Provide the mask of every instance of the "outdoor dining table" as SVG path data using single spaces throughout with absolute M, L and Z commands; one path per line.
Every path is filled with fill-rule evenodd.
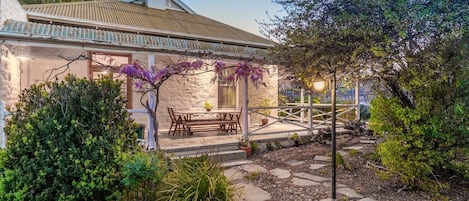
M 215 129 L 221 131 L 229 131 L 234 130 L 233 128 L 238 121 L 235 116 L 240 112 L 236 110 L 217 109 L 213 109 L 209 111 L 205 110 L 180 111 L 176 112 L 183 117 L 189 133 L 191 134 L 195 131 L 191 127 L 196 127 L 201 128 L 196 131 L 209 131 L 214 130 L 213 126 L 216 126 Z

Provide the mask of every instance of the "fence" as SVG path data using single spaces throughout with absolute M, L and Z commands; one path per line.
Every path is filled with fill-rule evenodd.
M 252 107 L 248 108 L 250 118 L 257 114 L 258 118 L 267 118 L 273 121 L 265 125 L 254 128 L 250 125 L 253 129 L 248 131 L 249 135 L 284 133 L 305 132 L 312 133 L 313 131 L 323 127 L 330 126 L 332 118 L 331 104 L 313 104 L 313 106 L 303 106 L 298 103 L 292 103 L 288 106 L 266 107 Z M 356 112 L 359 105 L 353 104 L 336 104 L 336 119 L 337 127 L 342 127 L 345 122 L 357 119 Z M 261 111 L 266 110 L 264 109 L 277 110 L 277 115 L 267 115 Z M 281 123 L 284 129 L 274 128 L 276 129 L 268 129 L 277 123 Z M 288 129 L 286 125 L 291 125 Z

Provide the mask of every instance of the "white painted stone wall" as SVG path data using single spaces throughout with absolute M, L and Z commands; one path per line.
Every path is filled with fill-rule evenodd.
M 0 100 L 7 106 L 13 106 L 18 97 L 20 90 L 19 85 L 20 87 L 20 69 L 21 61 L 16 58 L 13 52 L 11 47 L 4 45 L 0 45 Z
M 218 94 L 217 83 L 212 83 L 211 80 L 214 75 L 213 71 L 195 76 L 188 76 L 184 77 L 176 75 L 165 81 L 160 90 L 160 102 L 157 114 L 160 125 L 160 129 L 165 129 L 169 128 L 171 122 L 167 110 L 168 107 L 172 107 L 176 111 L 203 110 L 203 106 L 206 100 L 213 104 L 214 108 L 218 108 Z M 278 106 L 278 92 L 277 75 L 278 77 L 277 67 L 273 65 L 265 65 L 264 67 L 269 69 L 269 73 L 265 75 L 264 80 L 268 87 L 262 86 L 255 87 L 249 80 L 249 100 L 251 106 L 256 106 L 262 99 L 267 98 L 272 99 L 272 106 Z M 175 62 L 182 58 L 177 56 L 159 55 L 155 55 L 156 67 L 161 68 L 172 61 Z M 143 66 L 147 67 L 147 55 L 141 54 L 134 54 L 132 59 L 140 61 Z M 242 105 L 242 96 L 244 88 L 241 81 L 238 82 L 238 110 Z M 135 91 L 133 98 L 133 104 L 134 108 L 143 108 L 139 102 L 140 94 Z M 146 124 L 146 116 L 140 115 L 134 115 L 134 117 L 140 123 Z M 255 114 L 249 118 L 252 123 L 258 124 L 260 120 Z M 234 65 L 239 61 L 231 60 L 226 60 L 230 65 Z M 275 116 L 276 112 L 274 109 L 271 115 Z M 194 60 L 197 58 L 186 58 L 189 60 Z
M 27 17 L 26 14 L 17 0 L 0 0 L 0 26 L 3 25 L 3 22 L 8 19 L 11 19 L 19 21 L 27 21 Z
M 214 75 L 213 71 L 195 76 L 190 76 L 182 77 L 177 75 L 172 77 L 163 84 L 160 91 L 160 103 L 158 107 L 158 118 L 160 125 L 160 129 L 165 129 L 169 128 L 170 120 L 167 110 L 168 107 L 173 107 L 176 111 L 203 110 L 204 101 L 212 103 L 218 109 L 217 83 L 210 82 Z M 31 59 L 21 65 L 21 82 L 17 85 L 24 89 L 33 84 L 46 80 L 50 74 L 50 70 L 54 68 L 58 69 L 68 63 L 64 58 L 72 59 L 77 57 L 81 54 L 87 54 L 87 51 L 75 49 L 49 48 L 38 47 L 30 47 L 30 53 Z M 277 88 L 277 70 L 275 66 L 263 66 L 269 69 L 270 73 L 265 75 L 264 80 L 267 83 L 267 87 L 262 86 L 254 87 L 251 82 L 249 85 L 250 106 L 255 106 L 264 98 L 269 98 L 276 106 L 278 97 Z M 69 68 L 62 74 L 58 76 L 61 80 L 66 74 L 71 73 L 81 77 L 88 77 L 88 61 L 82 60 L 71 63 Z M 163 54 L 157 54 L 155 57 L 156 67 L 161 68 L 171 62 L 176 62 L 181 59 L 179 56 L 171 56 Z M 133 109 L 144 109 L 140 102 L 140 98 L 141 94 L 134 87 L 133 92 Z M 132 59 L 140 61 L 143 66 L 147 67 L 147 54 L 132 54 Z M 147 125 L 147 117 L 145 114 L 132 114 L 133 118 L 135 118 L 138 123 Z M 238 83 L 238 108 L 242 107 L 242 96 L 244 87 Z M 251 123 L 258 123 L 257 117 L 251 116 Z M 49 79 L 55 79 L 54 75 L 60 71 L 54 71 Z M 238 62 L 234 60 L 229 60 L 228 63 L 233 64 Z M 185 58 L 189 60 L 194 60 L 197 58 Z M 276 114 L 273 110 L 272 114 Z M 147 101 L 145 96 L 144 101 Z
M 88 55 L 87 51 L 59 48 L 31 47 L 29 56 L 30 58 L 22 67 L 22 72 L 21 76 L 22 80 L 21 85 L 21 89 L 28 88 L 34 84 L 48 80 L 54 81 L 56 76 L 60 81 L 68 74 L 75 74 L 76 76 L 81 78 L 88 77 L 88 60 L 80 60 L 70 63 L 68 67 L 66 66 L 69 62 L 67 59 L 71 60 L 79 57 L 81 54 Z

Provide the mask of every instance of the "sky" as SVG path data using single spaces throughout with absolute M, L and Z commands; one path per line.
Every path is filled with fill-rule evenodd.
M 280 15 L 284 13 L 280 5 L 274 3 L 270 0 L 180 0 L 183 2 L 198 14 L 205 16 L 210 18 L 255 34 L 262 36 L 259 26 L 256 20 L 260 22 L 264 21 L 270 23 L 269 16 Z

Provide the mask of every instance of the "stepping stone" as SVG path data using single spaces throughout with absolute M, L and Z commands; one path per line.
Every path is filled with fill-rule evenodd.
M 333 201 L 332 198 L 324 198 L 326 199 L 322 199 L 319 201 Z
M 359 201 L 377 201 L 375 199 L 371 198 L 365 198 L 358 200 Z
M 304 161 L 292 160 L 284 162 L 286 164 L 290 166 L 297 166 L 301 165 L 305 163 Z
M 299 186 L 311 186 L 317 185 L 321 184 L 317 182 L 304 179 L 302 179 L 294 177 L 292 180 L 291 180 L 294 185 Z
M 318 155 L 314 157 L 314 160 L 319 161 L 327 161 L 327 162 L 331 161 L 331 157 L 325 156 L 320 156 Z
M 332 186 L 332 182 L 325 182 L 324 181 L 323 186 L 327 188 L 331 188 Z M 346 188 L 347 186 L 343 184 L 337 183 L 336 182 L 336 187 L 339 188 Z
M 328 166 L 328 164 L 311 164 L 309 168 L 313 170 L 316 170 L 322 168 L 326 166 Z
M 322 182 L 330 180 L 329 178 L 325 178 L 325 177 L 318 176 L 303 172 L 296 172 L 298 173 L 293 173 L 293 175 L 301 178 L 311 180 L 317 182 Z
M 261 189 L 262 188 L 257 187 L 252 184 L 238 183 L 239 184 L 235 184 L 235 188 L 239 188 L 240 190 L 240 199 L 238 200 L 249 201 L 263 201 L 270 200 L 272 199 L 270 193 Z
M 228 180 L 233 181 L 239 180 L 243 178 L 244 176 L 243 172 L 242 172 L 237 168 L 228 168 L 230 169 L 225 169 L 224 171 L 224 175 L 226 176 Z
M 346 157 L 350 155 L 351 154 L 347 152 L 342 150 L 338 150 L 340 151 L 337 151 L 338 154 L 339 152 L 342 157 Z
M 251 173 L 256 172 L 263 173 L 267 173 L 268 171 L 267 169 L 261 166 L 252 164 L 247 164 L 249 165 L 244 165 L 240 167 L 241 170 Z
M 365 144 L 374 144 L 377 142 L 374 140 L 360 140 L 360 143 Z
M 339 193 L 348 197 L 349 198 L 363 198 L 363 196 L 355 192 L 356 191 L 350 188 L 338 188 L 337 191 L 337 193 Z
M 360 139 L 363 140 L 376 140 L 377 138 L 376 137 L 368 136 L 360 136 Z
M 288 170 L 278 169 L 280 168 L 276 168 L 270 171 L 271 173 L 272 174 L 277 177 L 281 179 L 283 179 L 287 178 L 291 176 L 290 172 Z
M 347 147 L 343 147 L 344 150 L 359 150 L 363 149 L 363 146 L 351 146 Z

